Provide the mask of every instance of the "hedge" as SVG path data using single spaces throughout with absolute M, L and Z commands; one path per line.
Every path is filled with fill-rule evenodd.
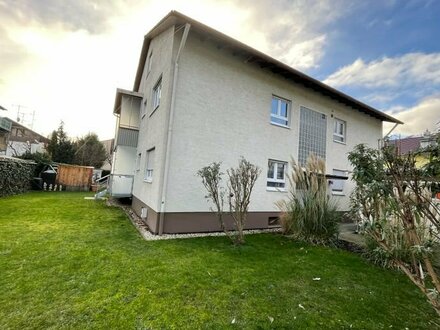
M 2 197 L 22 193 L 28 191 L 30 188 L 30 183 L 35 169 L 36 163 L 28 161 L 14 158 L 0 156 L 0 197 Z

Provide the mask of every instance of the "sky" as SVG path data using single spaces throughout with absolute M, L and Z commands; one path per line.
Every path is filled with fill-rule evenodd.
M 440 119 L 440 0 L 377 0 L 363 1 L 333 0 L 258 0 L 224 1 L 166 0 L 157 1 L 125 0 L 71 0 L 0 0 L 0 105 L 9 109 L 0 113 L 15 120 L 19 112 L 22 122 L 46 136 L 63 121 L 69 137 L 79 137 L 91 132 L 97 133 L 101 139 L 108 139 L 114 136 L 115 119 L 112 113 L 116 88 L 132 89 L 144 35 L 167 13 L 174 9 L 249 45 L 313 77 L 405 122 L 396 128 L 394 133 L 405 135 L 420 134 L 427 130 L 434 131 Z M 393 125 L 384 125 L 384 133 Z

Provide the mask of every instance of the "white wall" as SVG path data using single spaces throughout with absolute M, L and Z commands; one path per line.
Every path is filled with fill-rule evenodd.
M 6 152 L 6 156 L 10 156 L 14 157 L 16 156 L 20 156 L 29 151 L 32 153 L 41 152 L 45 152 L 44 143 L 33 143 L 29 145 L 27 142 L 9 141 L 8 144 Z
M 285 197 L 286 193 L 266 191 L 267 160 L 272 159 L 288 161 L 290 157 L 297 159 L 299 131 L 299 110 L 301 105 L 327 115 L 327 173 L 331 173 L 333 169 L 350 170 L 347 154 L 356 144 L 363 143 L 376 147 L 377 141 L 382 135 L 382 126 L 380 121 L 347 107 L 308 89 L 290 82 L 255 65 L 244 63 L 243 58 L 235 57 L 227 50 L 220 50 L 213 44 L 202 41 L 190 33 L 189 37 L 180 62 L 171 156 L 171 164 L 166 208 L 166 212 L 184 212 L 209 211 L 209 206 L 204 197 L 206 193 L 196 173 L 198 169 L 214 161 L 221 161 L 224 169 L 237 165 L 239 157 L 242 156 L 261 167 L 262 173 L 256 184 L 250 207 L 251 211 L 276 211 L 275 202 Z M 291 127 L 286 129 L 270 124 L 270 107 L 272 94 L 292 100 Z M 333 124 L 332 115 L 347 122 L 347 145 L 342 145 L 332 141 Z M 353 184 L 346 182 L 346 196 L 340 197 L 342 208 L 346 208 L 348 201 L 348 193 Z
M 125 175 L 134 175 L 135 171 L 136 148 L 132 147 L 118 145 L 114 154 L 113 159 L 112 170 L 112 174 L 116 175 L 120 174 Z
M 172 71 L 174 32 L 174 26 L 155 38 L 151 41 L 140 85 L 139 91 L 145 95 L 141 105 L 141 115 L 138 145 L 136 153 L 142 153 L 140 170 L 135 172 L 135 178 L 133 191 L 133 195 L 156 211 L 160 210 L 160 205 L 161 183 L 163 179 L 163 173 L 168 119 L 170 104 L 172 81 Z M 144 174 L 146 163 L 146 151 L 154 147 L 155 149 L 153 181 L 149 182 L 144 182 Z M 160 106 L 153 112 L 152 103 L 152 91 L 157 82 L 160 77 L 162 77 L 162 89 Z M 151 49 L 153 52 L 151 72 L 147 73 L 148 60 Z M 147 100 L 146 107 L 144 109 L 144 101 Z

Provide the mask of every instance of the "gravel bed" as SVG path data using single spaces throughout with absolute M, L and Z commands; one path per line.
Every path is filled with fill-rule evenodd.
M 124 210 L 127 215 L 132 223 L 136 228 L 144 239 L 148 241 L 163 240 L 175 239 L 192 238 L 198 237 L 217 236 L 223 236 L 227 235 L 223 232 L 192 233 L 180 234 L 164 234 L 160 236 L 152 233 L 150 231 L 147 224 L 132 210 L 130 206 L 122 204 L 117 200 L 112 198 L 107 200 L 107 205 L 112 206 L 119 207 Z M 247 230 L 243 231 L 245 235 L 252 234 L 266 233 L 275 232 L 281 232 L 281 228 L 271 228 L 269 229 Z

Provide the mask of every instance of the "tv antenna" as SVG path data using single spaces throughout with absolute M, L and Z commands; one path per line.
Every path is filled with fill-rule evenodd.
M 24 109 L 29 109 L 28 107 L 20 104 L 16 105 L 11 105 L 17 108 L 17 112 L 16 121 L 22 125 L 30 128 L 33 129 L 34 122 L 35 118 L 35 110 L 26 110 Z

